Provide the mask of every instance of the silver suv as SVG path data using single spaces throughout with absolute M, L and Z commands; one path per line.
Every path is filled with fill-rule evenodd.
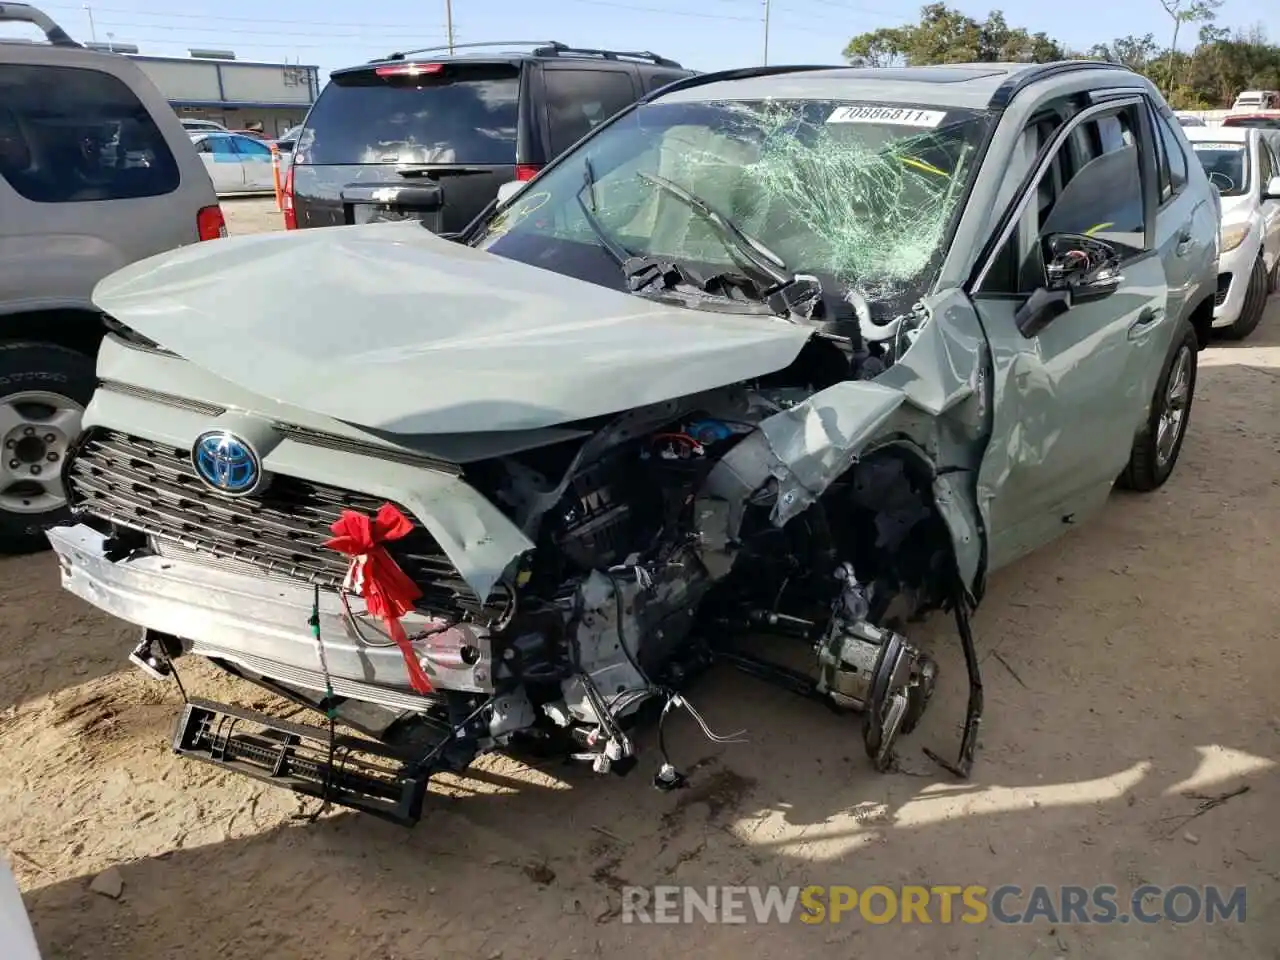
M 44 545 L 43 528 L 66 515 L 60 473 L 95 384 L 94 358 L 105 327 L 90 298 L 94 285 L 106 275 L 139 259 L 199 240 L 225 235 L 224 222 L 210 180 L 177 116 L 153 84 L 128 57 L 85 50 L 41 11 L 20 2 L 0 4 L 0 23 L 32 24 L 45 33 L 48 43 L 0 42 L 0 453 L 0 550 L 22 550 Z
M 680 79 L 603 122 L 454 242 L 409 221 L 235 239 L 158 257 L 105 279 L 94 299 L 123 326 L 102 348 L 97 391 L 67 476 L 82 523 L 50 530 L 66 588 L 146 631 L 133 660 L 159 678 L 192 653 L 373 737 L 358 739 L 205 702 L 188 704 L 173 744 L 182 753 L 373 812 L 413 820 L 425 776 L 493 747 L 555 747 L 613 773 L 636 762 L 629 728 L 644 703 L 689 710 L 688 680 L 710 660 L 729 663 L 858 715 L 869 761 L 883 771 L 930 701 L 938 662 L 901 632 L 928 610 L 951 609 L 971 688 L 957 773 L 969 773 L 983 698 L 970 620 L 990 576 L 1100 511 L 1115 484 L 1149 493 L 1171 477 L 1191 418 L 1199 350 L 1211 327 L 1218 266 L 1219 201 L 1166 103 L 1141 75 L 1104 63 L 1042 65 L 986 64 L 904 69 L 762 68 Z M 409 759 L 392 782 L 352 766 L 355 749 Z M 681 774 L 664 756 L 657 785 L 678 786 Z M 215 296 L 234 285 L 242 307 L 221 312 Z

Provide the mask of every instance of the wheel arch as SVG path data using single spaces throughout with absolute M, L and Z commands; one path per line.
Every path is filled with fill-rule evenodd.
M 106 331 L 100 312 L 86 308 L 65 307 L 30 311 L 0 315 L 0 344 L 24 341 L 60 346 L 91 357 L 95 356 Z
M 1209 293 L 1203 297 L 1187 315 L 1187 319 L 1197 334 L 1198 351 L 1203 351 L 1209 343 L 1212 337 L 1212 325 L 1215 306 L 1214 301 L 1214 293 Z

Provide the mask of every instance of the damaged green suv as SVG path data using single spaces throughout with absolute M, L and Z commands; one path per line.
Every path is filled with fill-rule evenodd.
M 966 777 L 974 756 L 983 693 L 968 620 L 990 575 L 1100 509 L 1115 484 L 1152 491 L 1169 478 L 1184 438 L 1217 281 L 1218 202 L 1167 106 L 1146 79 L 1110 64 L 1073 63 L 904 69 L 760 68 L 682 79 L 614 117 L 450 241 L 410 222 L 226 239 L 152 258 L 103 280 L 94 299 L 118 330 L 102 347 L 98 388 L 65 476 L 80 522 L 49 531 L 67 590 L 143 629 L 132 661 L 163 681 L 191 654 L 328 716 L 329 725 L 301 725 L 205 701 L 188 702 L 174 733 L 176 751 L 402 822 L 418 818 L 427 778 L 490 749 L 553 748 L 617 773 L 635 764 L 634 724 L 646 705 L 692 711 L 690 683 L 705 665 L 724 661 L 860 716 L 866 752 L 877 770 L 893 765 L 895 742 L 920 722 L 938 679 L 934 659 L 903 636 L 901 624 L 931 609 L 951 610 L 968 665 L 969 701 L 959 759 L 940 762 Z M 656 786 L 684 782 L 661 740 Z M 220 293 L 248 290 L 253 310 L 220 311 Z

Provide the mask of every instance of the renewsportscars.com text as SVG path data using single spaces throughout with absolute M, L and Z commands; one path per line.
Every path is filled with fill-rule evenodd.
M 1033 924 L 1194 923 L 1245 922 L 1247 889 L 1181 884 L 1164 887 L 1146 884 L 1123 894 L 1113 885 L 1016 886 L 946 885 L 869 886 L 861 889 L 850 886 L 724 886 L 702 887 L 666 886 L 623 888 L 621 918 L 623 923 L 683 923 L 832 924 L 846 922 L 921 924 Z

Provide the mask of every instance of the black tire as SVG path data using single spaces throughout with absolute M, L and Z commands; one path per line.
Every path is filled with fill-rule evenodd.
M 83 408 L 88 404 L 96 385 L 94 358 L 54 344 L 35 342 L 0 343 L 0 404 L 9 396 L 29 391 L 37 391 L 67 398 Z M 0 502 L 0 551 L 8 553 L 29 553 L 47 548 L 49 544 L 43 532 L 48 526 L 69 520 L 70 514 L 66 506 L 39 513 L 18 512 L 6 509 Z
M 1191 325 L 1185 325 L 1163 367 L 1152 401 L 1148 422 L 1134 442 L 1129 463 L 1119 479 L 1120 486 L 1139 492 L 1150 492 L 1162 486 L 1170 476 L 1177 461 L 1190 419 L 1197 376 L 1198 338 Z M 1160 424 L 1170 406 L 1170 388 L 1175 369 L 1180 364 L 1180 357 L 1186 365 L 1186 384 L 1181 409 L 1183 413 L 1176 426 L 1177 432 L 1167 453 L 1162 456 L 1160 445 Z
M 1256 328 L 1264 315 L 1270 284 L 1270 280 L 1261 256 L 1255 262 L 1250 275 L 1248 287 L 1240 315 L 1234 323 L 1220 331 L 1225 339 L 1238 341 L 1247 338 Z

